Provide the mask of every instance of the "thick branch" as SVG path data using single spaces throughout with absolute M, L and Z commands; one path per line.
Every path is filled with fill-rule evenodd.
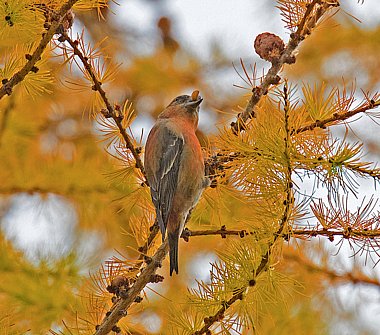
M 0 89 L 0 99 L 7 95 L 11 95 L 13 87 L 22 81 L 35 65 L 38 60 L 40 59 L 42 54 L 46 48 L 48 44 L 56 32 L 66 14 L 71 8 L 78 0 L 69 0 L 64 4 L 58 12 L 57 19 L 53 20 L 49 28 L 45 34 L 44 32 L 42 39 L 30 58 L 21 70 L 14 74 Z
M 113 306 L 108 315 L 103 319 L 102 323 L 98 326 L 96 331 L 93 335 L 103 335 L 108 334 L 121 318 L 126 315 L 126 311 L 139 295 L 140 293 L 151 280 L 152 277 L 155 273 L 158 268 L 161 267 L 161 264 L 165 257 L 168 252 L 168 244 L 167 239 L 159 248 L 156 252 L 151 259 L 149 263 L 141 272 L 139 276 L 130 289 L 126 293 L 125 297 L 119 299 Z
M 145 179 L 145 183 L 147 184 L 146 176 L 144 167 L 138 151 L 134 146 L 132 140 L 124 128 L 122 124 L 122 119 L 116 112 L 114 108 L 109 101 L 105 91 L 103 90 L 101 82 L 98 79 L 91 65 L 88 61 L 88 58 L 84 56 L 84 55 L 78 47 L 78 44 L 69 37 L 66 33 L 61 34 L 65 40 L 69 43 L 73 50 L 75 55 L 80 59 L 85 69 L 90 76 L 94 84 L 93 89 L 98 91 L 107 109 L 107 116 L 112 118 L 116 124 L 125 142 L 126 146 L 131 152 L 134 158 L 136 163 L 136 167 L 140 170 L 143 175 Z
M 266 95 L 271 85 L 279 82 L 278 74 L 285 63 L 286 64 L 291 64 L 295 62 L 294 52 L 304 38 L 311 33 L 311 30 L 322 15 L 330 9 L 330 8 L 338 6 L 338 2 L 334 1 L 328 2 L 321 0 L 313 0 L 308 6 L 302 19 L 295 33 L 292 33 L 287 45 L 278 60 L 272 62 L 272 66 L 262 80 L 261 85 L 253 88 L 251 97 L 245 109 L 238 117 L 236 121 L 232 123 L 231 128 L 235 134 L 245 129 L 245 124 L 247 120 L 254 117 L 254 108 L 260 100 L 262 96 Z M 314 10 L 317 4 L 321 4 L 318 10 Z

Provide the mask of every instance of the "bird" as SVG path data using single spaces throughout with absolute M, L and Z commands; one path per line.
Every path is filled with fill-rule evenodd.
M 180 236 L 192 210 L 199 200 L 204 189 L 210 184 L 209 180 L 205 175 L 205 166 L 201 146 L 195 132 L 198 124 L 200 104 L 203 100 L 198 91 L 194 91 L 192 95 L 181 95 L 172 100 L 170 104 L 160 113 L 148 136 L 145 148 L 144 163 L 147 178 L 150 188 L 152 201 L 155 207 L 156 217 L 162 236 L 163 243 L 167 235 L 169 247 L 170 269 L 170 277 L 174 270 L 178 275 L 178 244 Z

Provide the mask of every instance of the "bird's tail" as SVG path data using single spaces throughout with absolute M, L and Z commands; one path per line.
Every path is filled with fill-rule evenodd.
M 175 231 L 173 232 L 168 233 L 169 250 L 170 262 L 170 275 L 171 277 L 174 270 L 178 275 L 178 252 L 179 232 Z

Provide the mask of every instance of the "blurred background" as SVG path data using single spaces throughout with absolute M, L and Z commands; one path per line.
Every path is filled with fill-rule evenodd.
M 0 327 L 15 317 L 19 320 L 16 327 L 20 332 L 32 328 L 32 333 L 46 332 L 50 328 L 62 330 L 61 320 L 84 308 L 81 296 L 90 274 L 95 272 L 103 261 L 117 255 L 128 258 L 136 257 L 136 241 L 130 228 L 139 224 L 140 202 L 150 202 L 148 189 L 141 189 L 122 162 L 109 155 L 104 151 L 116 152 L 102 141 L 104 128 L 91 115 L 99 110 L 91 96 L 91 88 L 75 65 L 70 70 L 58 56 L 49 59 L 44 66 L 53 69 L 51 80 L 41 94 L 28 94 L 19 87 L 11 96 L 0 100 L 0 273 Z M 246 102 L 250 89 L 238 75 L 244 76 L 241 61 L 248 69 L 256 63 L 258 76 L 270 66 L 254 53 L 253 42 L 258 33 L 269 31 L 288 41 L 289 33 L 284 27 L 275 1 L 181 0 L 131 0 L 110 4 L 109 8 L 102 11 L 103 19 L 94 11 L 77 12 L 71 35 L 83 34 L 84 41 L 94 44 L 102 40 L 103 56 L 110 68 L 117 69 L 112 81 L 103 85 L 111 100 L 122 105 L 129 99 L 137 114 L 130 131 L 142 145 L 157 116 L 174 97 L 199 89 L 203 98 L 198 135 L 203 145 L 208 145 L 208 137 L 216 135 L 220 127 L 228 126 Z M 380 7 L 377 0 L 367 0 L 362 4 L 349 0 L 341 2 L 342 9 L 338 14 L 324 21 L 300 47 L 296 64 L 286 67 L 282 75 L 295 85 L 319 83 L 323 81 L 332 86 L 356 86 L 358 100 L 362 98 L 362 91 L 378 91 L 380 82 Z M 329 281 L 315 276 L 309 281 L 306 272 L 295 260 L 282 269 L 300 281 L 302 294 L 289 299 L 290 312 L 278 311 L 277 319 L 283 321 L 284 335 L 288 328 L 300 333 L 357 334 L 378 334 L 380 306 L 378 287 L 349 284 L 331 285 Z M 127 322 L 131 333 L 165 333 L 167 310 L 161 305 L 166 301 L 175 301 L 187 292 L 183 284 L 194 287 L 197 279 L 208 281 L 210 262 L 217 258 L 215 250 L 223 248 L 224 240 L 217 238 L 200 237 L 188 243 L 180 242 L 181 274 L 146 290 L 147 300 L 135 308 Z M 357 267 L 376 276 L 379 270 L 359 257 L 353 259 L 348 245 L 337 252 L 339 246 L 320 240 L 303 247 L 312 255 L 315 249 L 323 250 L 323 261 L 344 272 Z M 352 142 L 365 141 L 366 159 L 379 163 L 380 145 L 377 125 L 363 116 L 349 130 L 347 135 Z M 227 208 L 233 206 L 234 200 L 223 194 L 224 198 L 210 212 L 208 220 L 196 219 L 191 224 L 192 228 L 231 226 Z M 373 182 L 361 184 L 360 197 L 352 202 L 354 210 L 367 193 L 373 195 Z M 335 127 L 334 134 L 345 137 L 345 127 Z M 268 325 L 264 333 L 281 334 L 279 330 Z M 59 50 L 52 48 L 52 55 L 59 55 Z

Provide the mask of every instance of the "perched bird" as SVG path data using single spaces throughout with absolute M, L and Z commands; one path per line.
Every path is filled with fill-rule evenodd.
M 192 96 L 182 95 L 175 98 L 158 117 L 158 119 L 149 134 L 146 145 L 144 161 L 147 179 L 150 186 L 152 200 L 156 210 L 156 216 L 164 242 L 167 230 L 168 235 L 170 262 L 170 275 L 175 271 L 178 275 L 178 245 L 179 239 L 189 214 L 198 201 L 204 188 L 209 185 L 209 181 L 205 174 L 204 162 L 200 144 L 195 133 L 198 123 L 199 106 L 203 100 L 199 95 L 199 91 L 194 91 Z

